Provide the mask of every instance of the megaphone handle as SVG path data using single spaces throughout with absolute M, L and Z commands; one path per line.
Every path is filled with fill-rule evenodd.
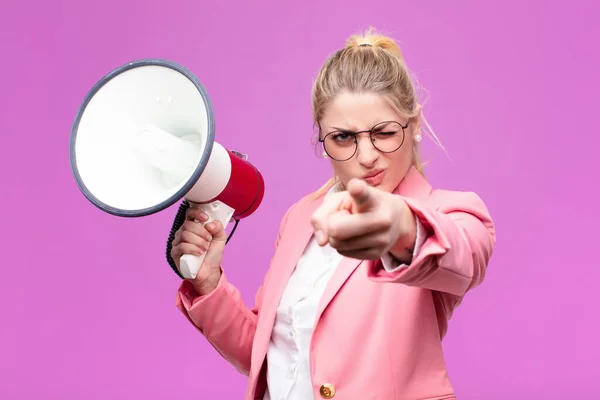
M 227 226 L 233 216 L 235 210 L 234 209 L 219 201 L 203 204 L 194 203 L 190 201 L 190 207 L 196 207 L 201 209 L 207 214 L 208 220 L 202 224 L 205 225 L 212 221 L 220 221 L 224 228 Z M 180 272 L 183 277 L 187 279 L 194 279 L 197 275 L 204 260 L 206 253 L 201 254 L 203 255 L 198 256 L 191 254 L 183 254 L 180 260 Z

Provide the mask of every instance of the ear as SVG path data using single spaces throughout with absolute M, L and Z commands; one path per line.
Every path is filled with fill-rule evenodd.
M 416 105 L 414 115 L 413 119 L 414 119 L 416 123 L 414 127 L 415 128 L 414 132 L 416 133 L 420 131 L 421 118 L 422 114 L 422 106 L 421 104 L 417 104 L 417 107 Z
M 415 108 L 415 118 L 416 118 L 420 117 L 422 110 L 422 105 L 418 103 L 416 107 Z
M 421 125 L 422 106 L 421 104 L 417 104 L 415 108 L 415 116 L 413 117 L 415 122 L 412 128 L 412 131 L 413 139 L 416 143 L 420 142 L 422 138 L 421 133 L 422 132 Z

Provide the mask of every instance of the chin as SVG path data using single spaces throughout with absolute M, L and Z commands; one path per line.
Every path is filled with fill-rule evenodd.
M 388 184 L 383 183 L 375 187 L 378 189 L 387 192 L 391 193 L 394 189 L 395 188 L 391 188 L 389 184 Z
M 376 186 L 380 190 L 391 193 L 395 190 L 399 183 L 397 185 L 395 182 L 385 181 Z

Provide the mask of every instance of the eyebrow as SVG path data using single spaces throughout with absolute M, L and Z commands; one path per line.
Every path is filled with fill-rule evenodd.
M 344 128 L 338 127 L 331 127 L 330 133 L 331 132 L 336 131 L 351 132 L 355 132 L 359 130 L 357 129 Z
M 329 133 L 333 132 L 338 131 L 353 133 L 357 132 L 358 131 L 364 131 L 372 129 L 376 126 L 381 124 L 383 128 L 384 127 L 388 124 L 392 122 L 394 122 L 390 120 L 382 120 L 380 121 L 375 123 L 368 129 L 356 129 L 354 126 L 354 129 L 337 127 L 333 126 L 330 128 L 332 129 L 327 132 Z

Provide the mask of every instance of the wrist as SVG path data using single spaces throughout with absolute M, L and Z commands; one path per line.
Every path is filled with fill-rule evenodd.
M 191 285 L 198 296 L 204 296 L 209 294 L 217 288 L 222 273 L 219 268 L 219 271 L 212 275 L 200 281 L 196 280 L 190 280 Z
M 400 218 L 401 224 L 400 229 L 400 235 L 389 251 L 392 256 L 398 260 L 408 264 L 412 261 L 413 252 L 416 244 L 417 229 L 416 216 L 403 200 L 402 202 L 401 211 L 402 218 Z

